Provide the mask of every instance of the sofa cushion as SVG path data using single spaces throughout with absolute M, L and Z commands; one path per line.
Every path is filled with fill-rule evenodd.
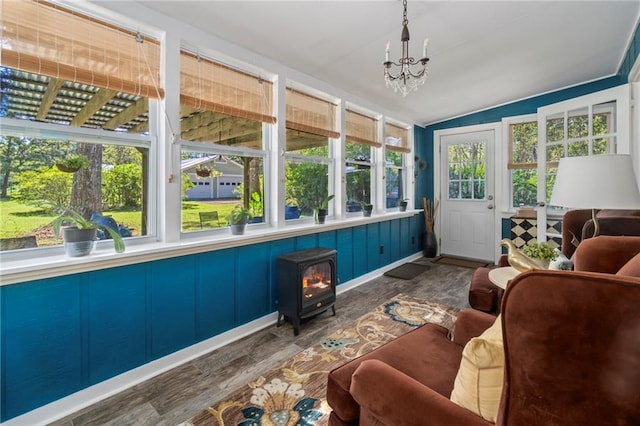
M 349 392 L 353 373 L 364 360 L 375 359 L 382 361 L 446 397 L 450 396 L 455 375 L 461 361 L 462 346 L 450 341 L 448 328 L 433 324 L 426 324 L 399 337 L 375 350 L 345 364 L 329 373 L 327 384 L 327 401 L 334 411 L 336 418 L 333 424 L 345 424 L 356 421 L 359 417 L 360 408 Z
M 471 339 L 464 347 L 459 370 L 455 379 L 454 388 L 451 395 L 451 400 L 477 414 L 487 420 L 495 423 L 501 396 L 503 384 L 504 362 L 504 352 L 502 336 L 501 316 L 497 316 L 495 323 L 479 336 Z
M 619 270 L 616 274 L 617 275 L 621 276 L 640 277 L 640 252 L 633 257 L 624 265 Z

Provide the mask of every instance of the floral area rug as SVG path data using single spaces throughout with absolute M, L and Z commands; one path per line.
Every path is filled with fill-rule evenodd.
M 331 410 L 326 401 L 326 383 L 328 373 L 335 368 L 370 351 L 395 338 L 425 323 L 436 323 L 451 329 L 458 313 L 457 309 L 400 294 L 361 317 L 348 327 L 334 331 L 317 344 L 300 352 L 269 373 L 246 385 L 226 398 L 209 406 L 202 412 L 179 426 L 229 425 L 246 426 L 270 425 L 277 426 L 301 426 L 326 425 Z

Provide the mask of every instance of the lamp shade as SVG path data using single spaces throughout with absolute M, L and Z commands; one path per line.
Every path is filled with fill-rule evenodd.
M 588 209 L 640 209 L 640 194 L 630 155 L 592 155 L 594 156 L 568 157 L 560 159 L 555 182 L 550 202 L 551 205 L 569 208 Z

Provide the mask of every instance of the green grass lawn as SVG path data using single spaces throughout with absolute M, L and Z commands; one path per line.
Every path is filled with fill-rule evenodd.
M 36 235 L 38 246 L 45 246 L 59 244 L 63 241 L 59 239 L 54 239 L 51 232 L 46 232 L 42 228 L 46 227 L 57 215 L 50 212 L 45 209 L 8 200 L 0 200 L 0 238 L 9 238 Z M 182 232 L 196 231 L 202 229 L 200 224 L 199 213 L 217 211 L 218 213 L 221 227 L 227 226 L 226 216 L 239 201 L 202 202 L 194 201 L 183 201 L 182 206 Z M 141 231 L 141 212 L 137 210 L 120 210 L 116 211 L 104 211 L 103 215 L 113 217 L 118 224 L 122 224 L 130 228 L 134 236 L 139 236 Z

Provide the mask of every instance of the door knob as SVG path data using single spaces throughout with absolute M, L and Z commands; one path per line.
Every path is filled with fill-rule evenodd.
M 491 210 L 495 207 L 491 204 L 490 204 L 486 207 L 490 210 Z

